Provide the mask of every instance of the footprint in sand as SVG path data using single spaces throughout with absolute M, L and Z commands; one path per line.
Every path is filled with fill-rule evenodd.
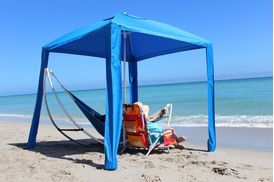
M 212 171 L 217 174 L 224 175 L 229 175 L 228 170 L 227 168 L 214 167 L 213 169 L 212 167 Z
M 259 182 L 272 181 L 272 177 L 267 177 L 269 178 L 259 178 L 258 180 Z
M 254 167 L 253 166 L 248 164 L 246 164 L 243 166 L 250 168 Z
M 165 160 L 169 162 L 173 162 L 175 160 L 172 158 L 166 158 Z
M 209 163 L 214 164 L 221 166 L 227 165 L 229 163 L 225 162 L 217 162 L 214 160 Z
M 191 161 L 188 163 L 195 165 L 201 166 L 205 166 L 206 164 L 206 162 L 202 161 Z
M 154 166 L 153 162 L 149 161 L 145 161 L 145 169 L 155 168 L 155 164 Z
M 71 173 L 64 170 L 59 170 L 60 173 L 64 175 L 71 175 Z
M 241 177 L 239 176 L 239 172 L 236 170 L 232 168 L 220 167 L 215 167 L 211 169 L 213 170 L 212 171 L 217 174 L 224 175 L 232 175 L 238 178 L 244 178 L 246 177 Z
M 155 176 L 154 178 L 150 176 L 143 174 L 141 176 L 143 179 L 143 181 L 148 182 L 161 182 L 162 181 L 159 176 Z

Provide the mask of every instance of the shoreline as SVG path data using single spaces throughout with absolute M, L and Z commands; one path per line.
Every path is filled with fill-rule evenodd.
M 262 128 L 240 127 L 216 127 L 216 135 L 217 149 L 221 148 L 230 149 L 251 150 L 258 151 L 273 152 L 273 128 Z M 183 136 L 187 138 L 187 142 L 193 145 L 200 146 L 205 149 L 207 149 L 207 144 L 208 134 L 207 127 L 202 126 L 188 127 L 174 126 L 176 133 Z M 0 118 L 0 123 L 5 123 L 9 124 L 18 123 L 24 123 L 30 127 L 31 123 L 31 117 L 27 121 L 26 118 L 16 119 L 12 118 L 11 120 L 1 120 Z M 41 119 L 40 125 L 52 126 L 52 123 L 47 119 Z M 92 125 L 88 123 L 83 125 L 82 126 L 88 129 L 93 129 Z M 68 123 L 62 122 L 60 126 L 69 126 L 72 124 Z M 56 130 L 55 128 L 52 129 Z
M 216 136 L 217 148 L 231 149 L 248 150 L 258 151 L 271 152 L 273 151 L 273 128 L 256 128 L 234 127 L 216 127 Z M 207 127 L 174 127 L 176 132 L 180 135 L 186 136 L 190 143 L 197 145 L 202 146 L 206 149 L 207 140 L 208 138 Z

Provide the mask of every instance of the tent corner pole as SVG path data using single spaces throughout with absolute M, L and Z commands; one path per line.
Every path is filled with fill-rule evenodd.
M 28 139 L 27 148 L 34 148 L 36 143 L 36 138 L 38 130 L 40 117 L 42 103 L 43 95 L 43 87 L 44 73 L 44 69 L 47 68 L 48 64 L 48 60 L 49 54 L 44 48 L 42 50 L 41 63 L 39 79 L 37 94 L 36 98 L 36 102 L 34 110 L 34 114 L 33 114 L 31 126 Z
M 127 32 L 124 31 L 122 32 L 123 36 L 123 105 L 126 104 L 126 44 Z M 126 134 L 124 126 L 123 129 L 123 148 L 121 152 L 123 152 L 126 148 Z
M 121 58 L 121 45 L 122 41 L 121 32 L 121 27 L 115 23 L 111 23 L 108 30 L 106 32 L 106 53 L 107 51 L 106 60 L 106 71 L 107 93 L 106 116 L 105 122 L 104 143 L 105 160 L 105 164 L 104 169 L 107 170 L 116 170 L 118 166 L 117 154 L 120 141 L 121 130 L 122 126 L 122 81 Z
M 126 55 L 127 57 L 126 52 L 126 45 L 127 33 L 126 31 L 122 31 L 123 37 L 123 104 L 127 103 L 126 102 Z
M 214 82 L 214 70 L 213 51 L 212 45 L 213 44 L 209 43 L 206 48 L 206 52 L 207 70 L 208 90 L 208 136 L 209 138 L 207 144 L 209 153 L 210 152 L 214 152 L 216 148 L 216 139 L 215 120 L 215 109 Z

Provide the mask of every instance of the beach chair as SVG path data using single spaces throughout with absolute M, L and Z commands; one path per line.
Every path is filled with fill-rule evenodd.
M 166 130 L 162 133 L 149 133 L 149 131 L 147 127 L 147 124 L 145 115 L 140 107 L 136 104 L 124 104 L 123 109 L 123 127 L 124 127 L 127 138 L 127 142 L 129 146 L 139 148 L 148 149 L 148 151 L 146 155 L 147 156 L 149 155 L 151 151 L 162 144 L 169 149 L 169 146 L 174 144 L 175 143 L 175 139 L 173 135 L 172 129 Z M 153 143 L 151 137 L 152 135 L 157 136 L 156 140 Z M 170 122 L 170 118 L 169 117 L 169 121 L 168 124 Z

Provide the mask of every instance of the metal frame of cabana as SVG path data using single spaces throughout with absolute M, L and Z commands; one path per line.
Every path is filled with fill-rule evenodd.
M 208 85 L 208 139 L 207 145 L 210 152 L 215 151 L 216 145 L 215 120 L 214 95 L 214 73 L 213 52 L 212 43 L 200 37 L 172 26 L 154 21 L 125 14 L 126 13 L 120 13 L 115 16 L 98 22 L 77 30 L 65 35 L 54 41 L 46 45 L 42 49 L 41 64 L 38 88 L 35 108 L 32 121 L 27 147 L 32 148 L 35 146 L 40 117 L 43 92 L 44 69 L 48 67 L 49 54 L 52 52 L 100 57 L 106 59 L 106 72 L 107 94 L 105 130 L 104 142 L 105 158 L 105 170 L 115 170 L 117 167 L 117 154 L 122 124 L 122 102 L 123 98 L 122 89 L 122 59 L 128 62 L 129 84 L 130 103 L 138 102 L 138 77 L 137 62 L 143 60 L 162 55 L 178 52 L 204 48 L 206 51 L 207 75 Z

